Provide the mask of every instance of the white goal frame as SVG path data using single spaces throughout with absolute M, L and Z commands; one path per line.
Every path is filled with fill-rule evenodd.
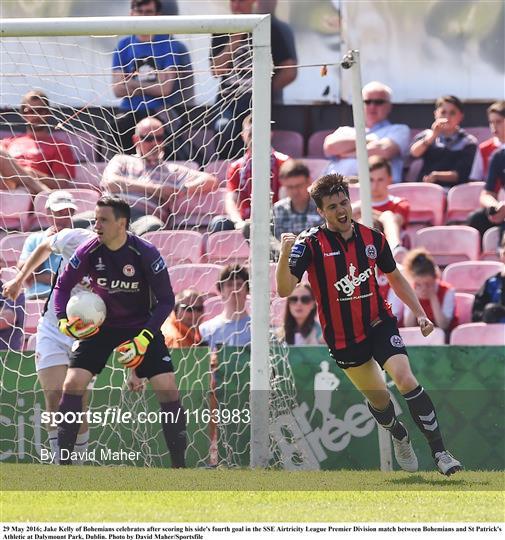
M 250 463 L 252 467 L 267 467 L 269 459 L 268 404 L 270 384 L 269 379 L 269 267 L 270 203 L 270 146 L 271 78 L 273 69 L 270 42 L 270 15 L 239 15 L 215 16 L 204 16 L 79 17 L 65 18 L 23 18 L 3 19 L 0 26 L 0 37 L 81 36 L 85 35 L 104 36 L 114 35 L 118 36 L 167 33 L 174 34 L 251 33 L 253 50 L 252 99 L 254 113 L 252 129 L 252 165 L 254 173 L 252 183 L 251 269 L 250 273 L 251 285 L 252 316 L 251 331 L 252 336 L 250 376 L 251 380 L 251 442 Z

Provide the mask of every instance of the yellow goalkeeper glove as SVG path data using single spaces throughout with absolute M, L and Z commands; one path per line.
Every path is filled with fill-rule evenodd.
M 88 338 L 94 335 L 99 331 L 99 327 L 98 327 L 92 323 L 85 323 L 79 318 L 72 318 L 70 319 L 64 318 L 59 320 L 58 325 L 60 331 L 66 335 L 74 338 L 79 340 Z
M 118 353 L 116 358 L 119 363 L 125 367 L 134 369 L 142 363 L 145 354 L 149 345 L 155 336 L 149 330 L 144 329 L 134 338 L 119 345 L 115 350 Z

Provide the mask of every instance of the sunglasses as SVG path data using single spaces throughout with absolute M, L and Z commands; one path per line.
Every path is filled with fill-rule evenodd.
M 204 306 L 202 305 L 195 305 L 179 304 L 178 307 L 189 311 L 199 312 L 203 312 L 204 310 Z
M 386 104 L 384 103 L 388 103 L 388 101 L 383 99 L 367 99 L 363 100 L 365 105 L 375 105 L 380 106 Z
M 28 106 L 23 106 L 21 109 L 21 113 L 27 115 L 39 115 L 43 113 L 47 112 L 47 107 L 43 106 L 38 106 L 34 107 Z
M 151 134 L 144 136 L 140 136 L 141 141 L 144 142 L 162 142 L 166 139 L 164 135 L 156 135 Z
M 309 295 L 304 295 L 302 296 L 292 296 L 288 297 L 288 303 L 290 304 L 294 304 L 298 302 L 300 302 L 304 305 L 308 305 L 314 301 L 312 297 Z

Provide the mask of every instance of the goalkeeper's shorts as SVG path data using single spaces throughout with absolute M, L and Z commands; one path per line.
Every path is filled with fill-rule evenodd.
M 330 349 L 330 354 L 340 368 L 344 369 L 359 366 L 374 358 L 382 369 L 388 359 L 395 355 L 400 354 L 407 355 L 407 351 L 398 329 L 396 319 L 392 318 L 388 318 L 376 326 L 371 328 L 365 340 L 344 349 Z
M 79 341 L 71 354 L 69 366 L 84 369 L 95 375 L 102 371 L 114 349 L 123 342 L 130 340 L 138 335 L 141 329 L 125 329 L 107 328 L 102 326 L 97 334 L 89 338 Z M 158 374 L 174 372 L 172 361 L 161 331 L 157 331 L 148 347 L 142 363 L 135 370 L 136 375 L 141 378 L 150 378 Z

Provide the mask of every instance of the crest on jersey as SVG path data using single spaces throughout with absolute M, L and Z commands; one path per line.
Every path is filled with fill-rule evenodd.
M 161 256 L 151 264 L 151 268 L 154 274 L 157 274 L 167 267 L 164 260 L 162 256 Z
M 368 258 L 372 259 L 376 259 L 377 257 L 377 251 L 376 247 L 372 244 L 370 244 L 365 247 L 365 253 Z
M 298 243 L 292 246 L 289 258 L 289 265 L 292 266 L 296 263 L 297 259 L 301 257 L 304 253 L 306 248 L 306 244 L 304 243 Z
M 126 264 L 123 268 L 123 274 L 128 277 L 131 277 L 135 275 L 135 268 L 130 264 Z
M 404 347 L 404 342 L 401 336 L 397 335 L 393 335 L 390 339 L 391 344 L 393 347 L 400 348 Z

